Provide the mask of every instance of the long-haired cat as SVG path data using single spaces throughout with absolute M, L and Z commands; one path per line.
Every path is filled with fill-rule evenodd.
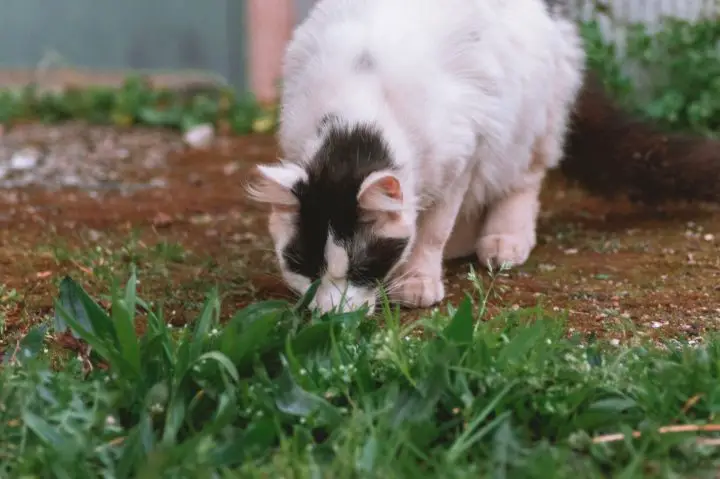
M 284 64 L 279 140 L 283 155 L 281 163 L 258 166 L 259 178 L 248 187 L 253 199 L 272 205 L 268 224 L 284 278 L 291 288 L 303 294 L 315 280 L 321 280 L 313 305 L 324 311 L 341 306 L 352 309 L 375 303 L 379 285 L 387 285 L 393 299 L 410 306 L 430 306 L 444 298 L 442 259 L 476 253 L 483 263 L 521 265 L 534 247 L 538 196 L 546 170 L 558 165 L 573 104 L 582 83 L 585 57 L 581 40 L 574 24 L 549 8 L 543 0 L 319 0 L 295 33 L 287 48 Z

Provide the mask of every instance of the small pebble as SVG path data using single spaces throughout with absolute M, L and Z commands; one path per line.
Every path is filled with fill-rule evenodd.
M 41 152 L 33 148 L 27 148 L 20 150 L 13 154 L 10 161 L 10 168 L 16 170 L 29 170 L 34 168 L 38 163 L 41 156 Z
M 166 179 L 158 177 L 159 178 L 153 178 L 149 183 L 150 186 L 154 188 L 165 188 L 168 186 L 168 182 Z
M 206 148 L 211 144 L 215 136 L 215 131 L 213 126 L 209 124 L 203 124 L 190 128 L 183 136 L 185 143 L 194 148 Z
M 95 242 L 99 241 L 102 237 L 102 235 L 99 231 L 90 229 L 88 232 L 88 237 L 90 241 Z
M 230 176 L 237 172 L 240 168 L 240 166 L 238 162 L 230 162 L 223 167 L 223 172 L 226 176 Z

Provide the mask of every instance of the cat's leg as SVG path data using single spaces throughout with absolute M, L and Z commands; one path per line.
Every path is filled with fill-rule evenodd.
M 457 217 L 451 234 L 444 248 L 443 255 L 445 260 L 453 260 L 472 257 L 476 254 L 476 245 L 482 223 L 482 211 L 471 206 L 468 211 L 461 210 Z
M 545 175 L 547 170 L 555 166 L 562 152 L 564 128 L 564 117 L 558 116 L 555 121 L 549 122 L 550 126 L 546 134 L 538 138 L 532 148 L 529 165 L 522 181 L 505 196 L 488 205 L 487 213 L 476 248 L 478 258 L 483 265 L 488 265 L 494 268 L 519 266 L 525 263 L 536 244 L 536 226 L 540 205 L 539 196 Z
M 487 218 L 481 235 L 478 241 L 476 251 L 481 264 L 496 268 L 504 265 L 509 267 L 522 265 L 528 258 L 536 243 L 536 220 L 539 208 L 539 196 L 540 184 L 534 184 L 512 192 L 489 207 Z
M 536 244 L 536 222 L 540 207 L 539 196 L 545 172 L 544 164 L 539 157 L 535 155 L 524 182 L 503 197 L 488 205 L 487 212 L 480 236 L 477 241 L 476 250 L 480 262 L 493 268 L 518 266 L 524 264 Z
M 443 282 L 443 253 L 453 228 L 470 181 L 470 174 L 462 174 L 447 189 L 447 194 L 441 198 L 434 205 L 420 213 L 417 224 L 418 228 L 416 234 L 415 244 L 407 261 L 398 271 L 397 280 L 391 297 L 405 305 L 413 307 L 428 307 L 441 301 L 445 295 L 445 290 Z

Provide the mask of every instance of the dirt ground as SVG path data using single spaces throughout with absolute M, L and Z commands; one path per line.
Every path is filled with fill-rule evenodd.
M 260 161 L 273 161 L 276 156 L 274 141 L 269 135 L 224 139 L 209 150 L 172 152 L 162 172 L 166 186 L 133 192 L 109 191 L 101 194 L 74 190 L 47 191 L 39 188 L 0 191 L 0 351 L 30 325 L 51 318 L 59 281 L 68 273 L 97 296 L 108 295 L 113 277 L 124 281 L 130 264 L 138 264 L 141 297 L 163 304 L 166 316 L 177 325 L 193 320 L 206 292 L 216 284 L 224 295 L 225 316 L 251 301 L 291 296 L 278 279 L 262 210 L 244 200 L 241 186 L 250 166 Z M 621 339 L 646 335 L 697 339 L 720 324 L 720 207 L 674 205 L 652 211 L 620 201 L 603 201 L 566 186 L 561 178 L 554 177 L 546 184 L 539 230 L 539 244 L 526 266 L 495 278 L 491 308 L 540 306 L 555 315 L 567 312 L 571 331 Z M 457 302 L 471 288 L 468 280 L 469 262 L 456 262 L 447 266 L 448 301 Z M 487 286 L 490 280 L 485 272 L 478 268 Z M 407 312 L 409 318 L 419 312 Z

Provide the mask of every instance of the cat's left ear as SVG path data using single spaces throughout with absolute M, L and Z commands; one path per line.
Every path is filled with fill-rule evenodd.
M 276 208 L 286 211 L 295 211 L 299 206 L 298 199 L 291 189 L 299 182 L 307 180 L 307 173 L 300 167 L 294 164 L 288 163 L 280 163 L 273 165 L 256 165 L 254 173 L 254 177 L 247 186 L 247 192 L 249 197 L 255 201 L 269 204 Z

